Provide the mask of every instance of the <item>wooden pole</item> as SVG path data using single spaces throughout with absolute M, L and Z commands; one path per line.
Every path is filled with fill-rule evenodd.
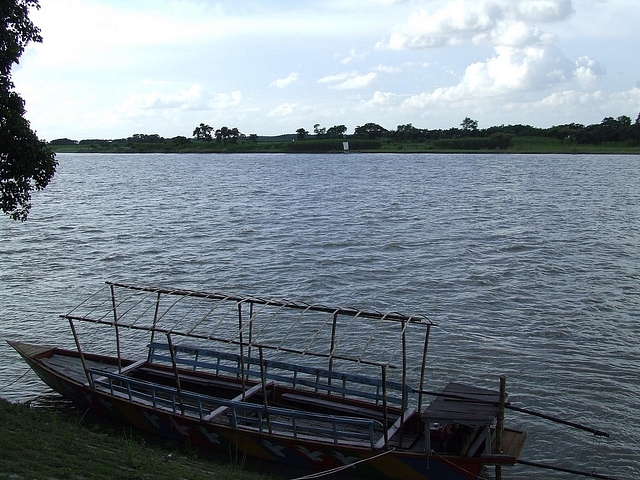
M 237 305 L 238 307 L 239 343 L 240 357 L 240 363 L 242 390 L 242 398 L 244 401 L 246 388 L 245 379 L 244 351 L 243 335 L 242 326 L 242 305 L 239 301 Z
M 117 355 L 118 365 L 118 371 L 120 374 L 122 370 L 121 353 L 120 342 L 118 322 L 118 318 L 116 306 L 115 294 L 114 285 L 110 285 L 112 304 L 113 313 L 116 339 Z
M 270 417 L 268 409 L 268 403 L 266 381 L 266 373 L 264 365 L 263 352 L 262 346 L 259 346 L 260 367 L 261 381 L 262 385 L 263 403 L 265 409 L 265 413 L 269 434 L 272 434 L 272 429 Z
M 328 367 L 329 371 L 333 371 L 333 356 L 335 345 L 335 339 L 337 324 L 337 313 L 334 312 L 333 317 L 330 348 L 329 357 L 329 363 Z M 328 385 L 331 386 L 331 376 L 328 379 Z M 327 392 L 330 397 L 331 395 L 331 388 Z
M 402 394 L 402 405 L 400 421 L 399 446 L 402 447 L 404 427 L 404 413 L 408 406 L 407 381 L 407 357 L 406 334 L 406 329 L 409 324 L 409 321 L 402 320 Z
M 69 321 L 76 345 L 88 382 L 91 389 L 94 389 L 94 385 L 86 363 L 86 362 L 79 340 L 73 321 L 70 317 Z
M 426 361 L 430 332 L 431 325 L 427 324 L 426 332 L 425 337 L 422 360 L 420 378 L 420 390 L 418 400 L 418 412 L 422 411 L 423 392 L 424 386 L 424 380 L 426 369 Z
M 151 362 L 151 353 L 153 348 L 152 346 L 154 342 L 156 329 L 155 331 L 158 318 L 159 309 L 161 294 L 162 293 L 158 292 L 156 302 L 154 314 L 153 325 L 151 332 L 150 346 L 148 354 L 148 362 Z
M 497 421 L 496 430 L 495 453 L 500 455 L 502 452 L 502 437 L 504 429 L 504 419 L 506 396 L 506 378 L 503 374 L 500 378 L 500 395 L 499 400 Z M 495 480 L 502 480 L 502 470 L 500 465 L 495 465 Z
M 386 376 L 386 366 L 384 365 L 380 368 L 382 368 L 382 391 L 383 399 L 382 397 L 383 409 L 383 418 L 384 440 L 385 448 L 388 448 L 388 426 L 387 403 Z
M 181 412 L 184 416 L 185 411 L 183 402 L 181 386 L 179 374 L 177 367 L 177 362 L 176 360 L 174 347 L 173 347 L 170 333 L 166 334 L 170 352 L 173 369 L 176 382 L 177 391 L 178 395 L 178 400 L 181 408 Z

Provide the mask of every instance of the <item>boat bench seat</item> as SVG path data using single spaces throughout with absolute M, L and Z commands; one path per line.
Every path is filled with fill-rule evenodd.
M 280 397 L 288 403 L 314 407 L 320 410 L 339 414 L 378 420 L 382 422 L 384 417 L 383 412 L 378 410 L 326 399 L 292 393 L 285 393 Z
M 241 401 L 246 401 L 250 397 L 259 391 L 263 390 L 263 384 L 259 383 L 246 390 L 245 392 L 240 394 L 231 400 L 232 402 Z M 227 412 L 230 408 L 227 404 L 219 407 L 214 410 L 207 416 L 203 417 L 203 421 L 210 421 L 219 416 Z M 265 390 L 271 387 L 275 383 L 272 381 L 268 381 L 264 386 Z
M 399 416 L 392 426 L 388 430 L 386 436 L 387 441 L 391 440 L 392 438 L 408 420 L 418 410 L 414 407 L 406 409 L 403 415 Z M 387 442 L 385 442 L 385 436 L 384 436 L 376 443 L 375 448 L 383 448 Z
M 191 383 L 214 389 L 223 389 L 240 391 L 242 388 L 242 384 L 231 380 L 214 379 L 204 378 L 199 376 L 186 374 L 180 371 L 180 381 L 184 383 Z M 154 376 L 166 378 L 175 381 L 175 373 L 171 371 L 165 371 L 147 367 L 144 367 L 137 369 L 141 372 Z

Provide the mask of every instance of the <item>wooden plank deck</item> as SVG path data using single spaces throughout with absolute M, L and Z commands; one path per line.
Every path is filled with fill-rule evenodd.
M 257 392 L 263 390 L 263 384 L 259 383 L 250 388 L 244 392 L 235 397 L 230 401 L 245 401 Z M 230 406 L 221 406 L 214 410 L 208 415 L 203 418 L 202 421 L 208 422 L 212 420 L 216 417 L 225 413 L 229 410 Z M 265 390 L 273 386 L 274 382 L 267 382 L 264 386 Z
M 499 393 L 481 388 L 455 383 L 449 383 L 441 392 L 446 395 L 437 397 L 421 414 L 422 418 L 428 423 L 455 423 L 476 426 L 490 425 L 497 418 L 499 398 Z
M 55 354 L 50 357 L 41 359 L 42 364 L 76 381 L 83 383 L 87 383 L 87 377 L 80 358 Z M 111 372 L 117 372 L 118 368 L 117 365 L 112 365 L 97 361 L 86 359 L 87 367 L 99 370 L 105 370 Z
M 357 417 L 372 419 L 383 421 L 383 411 L 340 402 L 336 396 L 336 402 L 326 398 L 320 398 L 313 396 L 302 395 L 294 393 L 285 393 L 281 396 L 283 400 L 292 405 L 297 405 L 307 407 L 313 407 L 318 410 L 328 412 L 334 414 L 349 415 Z

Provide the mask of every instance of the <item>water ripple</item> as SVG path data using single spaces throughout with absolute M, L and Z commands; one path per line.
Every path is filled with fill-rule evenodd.
M 500 374 L 506 374 L 513 403 L 611 431 L 612 438 L 596 445 L 591 438 L 530 417 L 509 417 L 531 433 L 523 457 L 571 466 L 628 479 L 640 478 L 637 453 L 640 447 L 640 359 L 637 351 L 640 340 L 640 158 L 633 156 L 437 155 L 60 155 L 60 168 L 51 186 L 35 195 L 31 218 L 24 224 L 3 219 L 0 234 L 0 335 L 7 338 L 71 344 L 66 328 L 56 319 L 108 279 L 278 296 L 321 303 L 362 306 L 426 314 L 438 323 L 430 347 L 431 389 L 453 379 L 494 387 Z M 6 345 L 0 345 L 0 374 L 1 396 L 16 400 L 33 397 L 44 390 L 32 374 L 12 384 L 27 368 Z M 510 478 L 530 478 L 531 471 L 518 468 L 509 471 Z

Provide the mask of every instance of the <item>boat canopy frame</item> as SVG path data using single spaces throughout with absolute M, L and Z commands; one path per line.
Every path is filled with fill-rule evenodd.
M 106 325 L 114 328 L 118 361 L 122 360 L 120 330 L 125 329 L 150 332 L 149 346 L 155 343 L 158 335 L 165 335 L 168 343 L 173 350 L 173 339 L 180 337 L 226 345 L 238 350 L 240 358 L 251 357 L 253 348 L 262 351 L 268 350 L 310 358 L 321 358 L 328 363 L 328 370 L 333 372 L 335 360 L 380 369 L 380 377 L 385 385 L 388 369 L 400 370 L 404 406 L 408 405 L 407 393 L 418 392 L 418 410 L 422 405 L 428 347 L 431 327 L 435 325 L 426 315 L 406 315 L 396 312 L 384 312 L 346 307 L 336 307 L 275 298 L 268 299 L 255 296 L 152 286 L 138 286 L 107 281 L 103 287 L 69 312 L 59 317 L 69 321 L 79 353 L 83 355 L 74 321 Z M 411 335 L 411 351 L 419 346 L 421 358 L 418 390 L 407 385 L 408 353 L 407 331 L 417 329 L 424 329 L 423 336 Z M 359 350 L 351 343 L 340 350 L 344 339 L 357 334 Z M 413 367 L 417 359 L 414 353 L 411 359 Z M 422 337 L 424 342 L 417 344 L 416 339 Z

